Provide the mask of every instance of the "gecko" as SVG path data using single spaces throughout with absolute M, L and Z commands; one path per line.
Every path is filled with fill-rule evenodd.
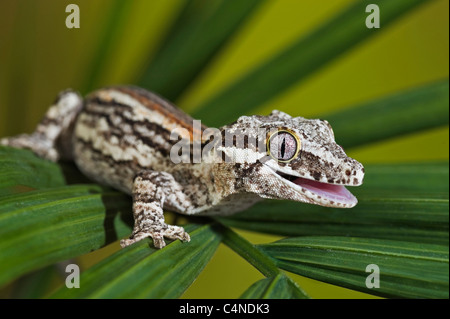
M 160 96 L 144 89 L 132 86 L 117 86 L 99 89 L 84 98 L 74 90 L 65 90 L 59 94 L 33 133 L 0 139 L 1 145 L 32 150 L 37 156 L 55 162 L 67 160 L 73 161 L 82 173 L 94 181 L 131 195 L 134 225 L 131 235 L 119 242 L 123 248 L 150 236 L 156 249 L 166 246 L 165 238 L 188 242 L 190 237 L 183 227 L 165 223 L 164 209 L 187 215 L 229 215 L 242 211 L 264 199 L 290 200 L 329 207 L 350 208 L 357 204 L 357 198 L 345 187 L 362 185 L 365 168 L 358 161 L 347 156 L 343 148 L 336 143 L 332 126 L 325 120 L 294 117 L 276 109 L 269 115 L 240 116 L 235 122 L 216 129 L 214 134 L 202 136 L 210 128 L 203 125 L 193 125 L 193 118 Z M 202 151 L 201 161 L 192 161 L 192 154 L 183 150 L 192 150 L 195 145 Z M 196 145 L 195 137 L 201 136 Z

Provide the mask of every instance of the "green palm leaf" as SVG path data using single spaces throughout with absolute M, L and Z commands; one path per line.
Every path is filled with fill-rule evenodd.
M 369 143 L 417 131 L 431 128 L 449 123 L 449 84 L 448 79 L 442 81 L 397 94 L 386 98 L 375 101 L 333 114 L 323 115 L 332 125 L 334 131 L 338 142 L 347 148 Z M 378 129 L 383 126 L 382 130 Z
M 191 235 L 191 240 L 188 244 L 177 241 L 170 243 L 165 249 L 159 250 L 149 247 L 148 243 L 144 241 L 117 252 L 85 272 L 80 279 L 83 284 L 77 289 L 69 289 L 64 286 L 50 297 L 55 298 L 177 298 L 184 292 L 195 279 L 211 258 L 220 242 L 220 234 L 214 231 L 213 227 L 209 226 L 192 225 L 185 228 Z
M 6 148 L 0 145 L 0 195 L 25 191 L 36 189 L 61 186 L 65 185 L 65 180 L 63 172 L 59 166 L 47 161 L 37 160 L 35 156 L 28 151 L 24 150 Z
M 139 83 L 142 86 L 157 92 L 171 100 L 175 100 L 205 67 L 214 54 L 220 49 L 252 12 L 259 6 L 263 4 L 264 0 L 230 1 L 210 1 L 194 0 L 187 1 L 161 48 L 146 69 Z
M 3 284 L 29 271 L 60 261 L 75 257 L 99 248 L 130 233 L 131 227 L 121 219 L 123 218 L 130 223 L 130 201 L 128 197 L 114 191 L 105 191 L 99 186 L 74 185 L 35 191 L 24 192 L 0 197 L 0 261 L 0 283 Z
M 258 247 L 275 259 L 278 266 L 289 271 L 316 279 L 386 297 L 425 298 L 448 298 L 449 264 L 448 246 L 373 239 L 365 239 L 346 237 L 294 237 Z M 380 273 L 380 288 L 368 288 L 365 281 L 371 272 L 366 272 L 366 268 L 370 263 L 378 266 Z
M 94 53 L 89 66 L 87 69 L 89 73 L 85 75 L 84 87 L 78 89 L 85 95 L 95 89 L 100 76 L 105 71 L 106 65 L 107 57 L 114 48 L 115 39 L 122 31 L 122 26 L 127 23 L 127 18 L 130 17 L 129 13 L 133 2 L 131 1 L 112 0 L 108 9 L 110 11 L 105 14 L 106 18 L 103 25 L 101 26 L 102 32 L 100 40 L 97 44 L 96 50 Z
M 236 115 L 246 113 L 281 93 L 295 83 L 304 79 L 309 75 L 329 62 L 355 46 L 362 41 L 368 39 L 376 33 L 362 25 L 366 18 L 365 8 L 371 1 L 358 1 L 326 24 L 316 30 L 305 37 L 300 39 L 290 47 L 243 77 L 209 100 L 203 103 L 194 114 L 195 118 L 200 118 L 210 125 L 219 125 L 236 120 Z M 384 0 L 376 1 L 383 13 L 383 23 L 385 28 L 391 23 L 418 5 L 426 1 L 420 0 L 400 0 L 394 1 Z
M 278 274 L 277 276 L 273 277 L 268 277 L 257 282 L 247 289 L 240 298 L 245 299 L 295 299 L 304 298 L 304 295 L 298 293 L 298 289 L 292 281 L 286 276 L 282 274 Z

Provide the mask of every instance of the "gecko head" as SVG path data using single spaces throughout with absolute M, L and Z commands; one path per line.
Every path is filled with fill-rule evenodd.
M 264 129 L 266 133 L 264 151 L 259 151 L 260 157 L 253 170 L 248 184 L 258 185 L 263 188 L 254 192 L 265 198 L 286 199 L 304 202 L 331 207 L 351 208 L 357 204 L 357 199 L 345 186 L 358 186 L 362 184 L 364 175 L 364 169 L 361 163 L 347 156 L 343 148 L 335 142 L 334 133 L 330 124 L 326 120 L 312 119 L 306 119 L 302 117 L 294 117 L 279 111 L 275 110 L 268 116 L 246 116 L 239 118 L 236 124 L 248 127 L 252 124 L 254 128 Z

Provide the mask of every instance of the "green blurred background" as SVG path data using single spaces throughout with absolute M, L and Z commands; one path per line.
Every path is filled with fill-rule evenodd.
M 184 0 L 140 0 L 126 1 L 100 0 L 57 1 L 41 0 L 0 1 L 0 136 L 31 132 L 60 90 L 72 88 L 85 94 L 92 89 L 114 84 L 136 84 L 144 69 L 150 62 L 185 2 Z M 307 78 L 256 109 L 253 113 L 266 114 L 276 108 L 296 116 L 314 117 L 448 77 L 449 65 L 449 1 L 436 0 L 426 3 L 386 28 L 383 27 L 383 14 L 381 10 L 381 27 L 370 40 L 364 42 Z M 199 105 L 247 72 L 265 61 L 334 16 L 356 0 L 331 1 L 295 0 L 269 0 L 262 3 L 247 19 L 174 103 L 189 112 L 194 112 Z M 449 145 L 447 126 L 352 149 L 349 155 L 364 163 L 407 162 L 448 159 Z M 214 258 L 184 296 L 188 298 L 237 298 L 250 284 L 263 277 L 255 269 L 222 244 Z M 295 276 L 295 278 L 312 297 L 360 298 L 367 295 Z M 67 14 L 64 9 L 72 2 L 80 6 L 81 29 L 68 29 L 65 25 Z M 116 243 L 101 250 L 82 257 L 78 261 L 84 269 L 119 248 Z M 266 242 L 277 237 L 241 232 L 254 243 Z M 122 6 L 119 15 L 113 9 Z M 112 20 L 110 14 L 117 14 Z

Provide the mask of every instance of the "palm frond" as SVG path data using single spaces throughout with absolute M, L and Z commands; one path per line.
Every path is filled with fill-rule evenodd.
M 335 237 L 322 236 L 318 237 L 293 237 L 259 247 L 276 260 L 276 264 L 283 269 L 316 279 L 377 295 L 387 297 L 422 298 L 448 298 L 449 276 L 448 268 L 449 262 L 448 246 L 375 239 L 366 239 L 347 237 Z M 380 276 L 380 287 L 375 289 L 365 283 L 371 272 L 366 267 L 373 264 L 377 266 Z
M 366 17 L 365 9 L 369 1 L 357 1 L 326 24 L 302 38 L 288 48 L 257 68 L 250 72 L 215 96 L 200 105 L 194 114 L 195 118 L 200 118 L 209 125 L 221 125 L 235 120 L 237 114 L 244 114 L 264 103 L 305 78 L 345 52 L 353 48 L 359 43 L 377 34 L 362 25 Z M 378 5 L 382 8 L 384 29 L 392 22 L 396 20 L 418 5 L 427 1 L 419 0 L 410 1 L 406 0 L 388 1 L 378 1 Z

